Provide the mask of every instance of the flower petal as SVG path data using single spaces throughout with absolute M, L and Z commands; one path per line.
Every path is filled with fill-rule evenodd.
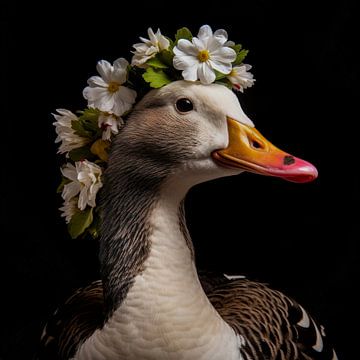
M 89 78 L 87 82 L 91 87 L 102 87 L 107 88 L 108 84 L 108 83 L 104 81 L 101 77 L 97 76 L 93 76 Z
M 132 59 L 131 65 L 140 67 L 148 61 L 152 56 L 146 56 L 138 54 L 135 54 Z
M 107 61 L 106 60 L 102 60 L 98 62 L 96 68 L 101 77 L 106 81 L 104 82 L 109 82 L 110 80 L 111 74 L 113 70 L 113 66 Z
M 137 43 L 132 46 L 134 47 L 136 51 L 143 52 L 145 52 L 147 50 L 148 46 L 144 43 Z M 134 51 L 133 53 L 135 53 Z
M 228 74 L 231 72 L 232 68 L 232 67 L 231 63 L 225 63 L 212 60 L 209 60 L 209 62 L 212 68 L 218 71 L 223 74 Z
M 231 63 L 231 62 L 235 61 L 236 57 L 236 52 L 232 49 L 228 47 L 221 47 L 216 50 L 212 52 L 211 53 L 211 60 L 223 62 L 227 62 Z
M 62 174 L 62 175 L 70 180 L 75 181 L 77 178 L 77 173 L 75 167 L 71 163 L 67 163 L 64 167 L 60 169 Z
M 127 80 L 127 70 L 121 69 L 117 69 L 116 71 L 115 69 L 111 76 L 111 81 L 120 85 L 126 82 Z
M 174 50 L 175 55 L 181 55 L 185 54 L 190 55 L 197 56 L 198 52 L 198 49 L 194 46 L 193 42 L 192 44 L 189 40 L 184 39 L 180 39 L 175 47 L 174 48 L 173 52 Z M 180 54 L 178 51 L 179 49 L 181 52 Z
M 203 40 L 195 37 L 193 37 L 192 41 L 197 50 L 196 56 L 197 55 L 199 50 L 203 50 L 207 49 L 207 45 L 208 39 Z
M 148 39 L 141 37 L 140 36 L 140 40 L 148 46 L 151 46 L 152 42 Z
M 102 139 L 105 140 L 111 140 L 111 135 L 113 134 L 117 134 L 119 130 L 119 127 L 123 124 L 123 120 L 121 119 L 122 118 L 118 119 L 113 115 L 109 115 L 104 113 L 99 114 L 98 123 L 99 128 L 102 128 L 103 132 L 102 133 Z
M 57 121 L 59 116 L 58 114 L 62 115 L 62 117 L 67 117 L 73 119 L 71 120 L 76 120 L 77 118 L 77 116 L 69 110 L 60 108 L 59 108 L 55 110 L 59 113 L 57 114 L 53 114 L 54 118 L 55 117 Z
M 126 71 L 129 64 L 129 62 L 124 58 L 119 58 L 115 60 L 113 64 L 114 70 L 122 70 Z
M 197 75 L 198 70 L 198 66 L 199 68 L 200 64 L 195 64 L 192 66 L 190 66 L 185 69 L 184 70 L 182 73 L 183 78 L 188 81 L 196 81 L 198 78 L 198 73 Z
M 150 46 L 150 48 L 149 46 L 145 52 L 145 55 L 151 57 L 155 56 L 158 52 L 159 52 L 157 47 L 153 46 Z
M 135 102 L 137 94 L 135 90 L 127 88 L 128 87 L 122 86 L 118 89 L 117 95 L 121 96 L 121 97 L 123 100 L 131 105 Z
M 105 95 L 95 101 L 93 103 L 95 107 L 102 111 L 107 112 L 112 112 L 115 104 L 115 94 L 117 93 L 111 93 L 107 92 Z
M 208 62 L 203 62 L 203 63 L 199 65 L 197 71 L 199 80 L 204 84 L 209 84 L 215 81 L 216 76 L 214 72 L 207 63 Z
M 254 85 L 255 79 L 253 78 L 253 74 L 247 71 L 247 70 L 251 69 L 251 66 L 247 64 L 242 64 L 244 65 L 236 66 L 234 67 L 232 72 L 227 77 L 231 82 L 234 86 L 233 87 L 235 90 L 243 92 L 243 90 Z
M 86 87 L 83 91 L 83 95 L 85 99 L 86 99 L 90 102 L 95 102 L 104 97 L 108 94 L 108 92 L 107 88 L 99 87 Z
M 236 45 L 234 41 L 229 40 L 227 41 L 223 44 L 223 45 L 227 47 L 231 47 Z
M 115 94 L 114 99 L 115 99 L 113 107 L 111 111 L 116 115 L 119 116 L 123 115 L 126 111 L 130 110 L 132 106 L 135 101 L 136 96 L 136 92 L 133 90 L 123 86 L 121 86 L 117 92 Z
M 225 44 L 228 38 L 228 36 L 227 32 L 223 29 L 219 29 L 214 32 L 214 37 L 218 39 L 219 42 L 223 45 Z
M 197 37 L 202 40 L 206 41 L 208 38 L 213 36 L 213 33 L 211 27 L 208 25 L 204 25 L 200 27 Z
M 175 56 L 173 59 L 173 64 L 176 70 L 184 70 L 188 68 L 198 64 L 199 62 L 199 60 L 195 57 L 191 55 L 186 55 L 182 56 Z
M 159 46 L 160 50 L 167 50 L 169 48 L 170 44 L 169 40 L 165 37 L 161 35 L 158 38 Z
M 76 134 L 72 126 L 72 122 L 78 120 L 78 117 L 70 111 L 65 109 L 57 109 L 58 114 L 53 114 L 56 120 L 53 124 L 55 127 L 55 131 L 58 136 L 55 140 L 55 144 L 61 142 L 60 147 L 59 145 L 58 153 L 66 153 L 76 148 L 78 148 L 84 145 L 90 141 L 90 139 L 82 137 Z
M 80 210 L 84 210 L 86 208 L 87 204 L 88 197 L 87 194 L 87 188 L 85 187 L 83 187 L 80 192 L 78 203 L 78 207 Z
M 74 198 L 68 201 L 64 201 L 63 206 L 58 209 L 63 213 L 61 213 L 61 217 L 65 217 L 65 220 L 67 224 L 71 221 L 71 219 L 76 212 L 77 206 L 77 200 L 78 199 Z
M 77 195 L 80 191 L 80 183 L 78 182 L 73 181 L 68 184 L 65 184 L 62 193 L 62 198 L 67 201 L 68 201 Z
M 152 44 L 156 44 L 157 40 L 157 39 L 154 32 L 153 31 L 151 27 L 149 27 L 148 30 L 148 35 L 150 40 Z
M 218 49 L 223 47 L 223 46 L 219 40 L 219 39 L 218 39 L 214 37 L 208 39 L 207 47 L 208 49 L 211 53 L 217 51 Z
M 110 77 L 110 80 L 119 84 L 122 84 L 126 82 L 127 78 L 127 68 L 129 64 L 127 60 L 123 58 L 118 58 L 118 59 L 114 61 L 114 69 Z
M 108 126 L 104 129 L 106 130 L 103 130 L 102 136 L 102 140 L 110 140 L 111 138 L 112 130 L 110 126 Z

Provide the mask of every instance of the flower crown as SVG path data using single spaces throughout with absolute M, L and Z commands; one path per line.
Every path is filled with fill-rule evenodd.
M 124 124 L 123 118 L 130 112 L 134 104 L 152 88 L 159 88 L 176 80 L 199 81 L 204 84 L 218 83 L 241 92 L 248 87 L 252 86 L 255 80 L 250 72 L 251 66 L 243 63 L 248 52 L 240 45 L 228 40 L 228 33 L 222 29 L 213 32 L 209 25 L 205 25 L 200 28 L 197 37 L 193 37 L 189 29 L 183 27 L 176 32 L 175 41 L 162 35 L 159 29 L 155 34 L 150 27 L 148 33 L 149 39 L 140 37 L 141 43 L 133 44 L 134 50 L 131 65 L 123 58 L 116 59 L 112 65 L 106 60 L 98 61 L 97 70 L 100 76 L 93 76 L 88 79 L 88 85 L 83 91 L 83 96 L 88 102 L 87 108 L 76 115 L 67 109 L 57 109 L 54 123 L 57 136 L 55 142 L 60 144 L 58 152 L 65 155 L 66 163 L 61 167 L 62 181 L 57 190 L 65 201 L 60 209 L 66 221 L 70 235 L 75 238 L 89 234 L 97 238 L 100 219 L 99 211 L 96 207 L 96 196 L 102 185 L 102 175 L 107 165 L 108 149 L 113 138 Z

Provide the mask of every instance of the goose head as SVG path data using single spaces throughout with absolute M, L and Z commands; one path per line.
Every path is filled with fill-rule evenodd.
M 198 82 L 177 81 L 158 89 L 152 90 L 138 103 L 115 142 L 113 152 L 117 155 L 110 157 L 110 168 L 116 162 L 111 160 L 127 153 L 127 162 L 138 163 L 139 168 L 147 167 L 155 177 L 163 168 L 169 174 L 180 177 L 182 183 L 188 183 L 188 187 L 215 178 L 238 174 L 247 171 L 263 175 L 276 176 L 293 182 L 309 182 L 317 177 L 317 169 L 308 162 L 293 156 L 277 148 L 263 137 L 243 111 L 235 94 L 225 86 L 216 84 L 204 85 Z

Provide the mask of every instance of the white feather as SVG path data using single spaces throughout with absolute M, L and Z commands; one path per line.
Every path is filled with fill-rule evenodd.
M 303 308 L 303 307 L 299 305 L 302 312 L 302 319 L 296 324 L 304 328 L 308 328 L 310 325 L 310 321 L 309 317 L 306 312 Z
M 316 331 L 316 343 L 312 347 L 315 351 L 320 352 L 323 350 L 323 342 L 322 337 L 316 324 L 314 322 L 314 326 Z
M 229 275 L 224 273 L 223 275 L 229 280 L 245 279 L 246 277 L 243 275 Z

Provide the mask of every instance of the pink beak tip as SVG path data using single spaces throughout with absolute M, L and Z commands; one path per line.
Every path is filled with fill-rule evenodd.
M 295 161 L 290 165 L 285 165 L 286 169 L 284 176 L 285 179 L 291 181 L 301 183 L 305 183 L 313 181 L 318 177 L 318 172 L 315 166 L 308 162 L 299 158 L 293 157 Z

